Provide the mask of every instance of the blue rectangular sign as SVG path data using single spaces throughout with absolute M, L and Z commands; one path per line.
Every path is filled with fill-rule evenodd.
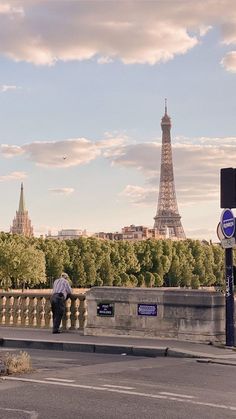
M 157 316 L 157 304 L 138 304 L 138 315 L 147 316 Z

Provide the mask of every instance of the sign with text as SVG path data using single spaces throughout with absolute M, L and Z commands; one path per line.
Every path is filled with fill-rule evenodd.
M 221 228 L 225 238 L 230 238 L 234 236 L 235 228 L 235 220 L 234 215 L 231 210 L 231 209 L 228 208 L 223 210 L 221 217 Z
M 138 315 L 147 316 L 157 316 L 157 304 L 138 304 Z
M 221 240 L 221 243 L 222 247 L 226 249 L 227 248 L 231 248 L 235 247 L 236 241 L 235 243 L 235 238 L 233 237 L 228 239 L 226 238 Z
M 113 317 L 114 315 L 114 303 L 110 302 L 99 302 L 97 306 L 97 316 L 109 317 Z

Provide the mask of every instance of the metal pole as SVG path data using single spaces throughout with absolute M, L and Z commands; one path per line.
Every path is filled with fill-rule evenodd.
M 226 248 L 225 251 L 225 262 L 226 284 L 225 301 L 226 307 L 226 345 L 229 346 L 234 346 L 234 296 L 233 273 L 233 249 L 231 248 Z

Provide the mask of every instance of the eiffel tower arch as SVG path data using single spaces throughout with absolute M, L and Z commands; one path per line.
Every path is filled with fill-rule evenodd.
M 171 120 L 167 113 L 167 103 L 165 99 L 165 113 L 161 120 L 162 136 L 161 164 L 159 192 L 156 216 L 154 218 L 154 228 L 161 237 L 180 240 L 186 238 L 182 225 L 178 209 L 175 188 L 173 166 L 172 156 L 171 137 L 170 133 L 171 127 Z

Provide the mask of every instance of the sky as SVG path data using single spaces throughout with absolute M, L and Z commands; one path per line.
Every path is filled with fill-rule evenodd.
M 122 227 L 132 224 L 153 227 L 156 212 L 159 186 L 161 149 L 161 122 L 166 97 L 172 124 L 171 136 L 176 194 L 183 227 L 187 237 L 217 241 L 216 230 L 222 210 L 220 206 L 220 168 L 236 167 L 236 0 L 167 0 L 163 1 L 135 0 L 97 1 L 63 0 L 0 0 L 0 230 L 8 232 L 19 203 L 20 186 L 23 181 L 26 205 L 36 236 L 69 228 L 87 229 L 87 233 L 121 231 Z

